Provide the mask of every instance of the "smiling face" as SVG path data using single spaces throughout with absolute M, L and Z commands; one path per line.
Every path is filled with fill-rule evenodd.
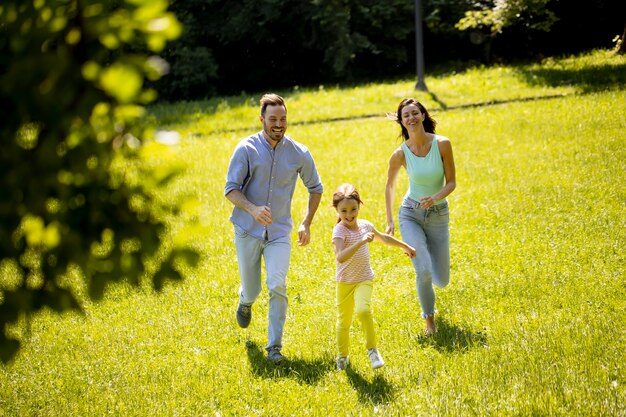
M 268 105 L 265 110 L 264 114 L 259 117 L 263 125 L 264 136 L 275 146 L 283 137 L 287 128 L 287 112 L 285 107 L 281 105 Z
M 352 229 L 357 227 L 357 220 L 360 207 L 359 202 L 352 198 L 345 198 L 337 204 L 336 209 L 338 217 L 341 223 L 345 226 Z
M 405 140 L 409 140 L 409 129 L 414 129 L 415 132 L 419 131 L 422 127 L 425 132 L 434 134 L 437 123 L 430 115 L 427 109 L 418 101 L 412 98 L 406 98 L 401 101 L 398 107 L 396 114 L 392 119 L 398 122 L 401 128 L 401 135 Z
M 401 122 L 404 127 L 408 130 L 414 129 L 416 127 L 421 125 L 424 120 L 424 115 L 418 106 L 414 104 L 409 104 L 402 108 L 401 113 Z

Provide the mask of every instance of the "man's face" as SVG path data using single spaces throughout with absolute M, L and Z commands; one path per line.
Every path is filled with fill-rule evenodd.
M 276 105 L 271 105 L 266 107 L 265 115 L 260 117 L 263 127 L 264 134 L 268 140 L 276 142 L 280 141 L 283 137 L 287 128 L 287 113 L 284 106 Z

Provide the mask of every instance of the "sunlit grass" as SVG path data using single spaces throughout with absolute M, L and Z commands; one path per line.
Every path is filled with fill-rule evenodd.
M 425 79 L 429 92 L 415 91 L 415 79 L 385 81 L 350 87 L 330 85 L 321 85 L 316 88 L 298 88 L 277 92 L 287 98 L 290 123 L 294 124 L 360 117 L 383 117 L 386 112 L 395 111 L 400 100 L 406 97 L 414 97 L 421 101 L 430 109 L 434 110 L 492 102 L 530 99 L 540 97 L 552 97 L 608 89 L 621 89 L 626 82 L 626 57 L 614 55 L 611 51 L 599 50 L 577 57 L 547 58 L 539 63 L 532 63 L 515 66 L 471 67 L 461 70 L 441 67 L 428 74 Z M 163 124 L 186 135 L 205 137 L 214 133 L 223 138 L 233 133 L 237 138 L 244 132 L 258 127 L 258 100 L 263 92 L 229 97 L 220 97 L 204 101 L 157 105 L 152 108 Z
M 346 373 L 335 370 L 334 258 L 330 238 L 336 214 L 329 206 L 332 189 L 343 182 L 354 182 L 366 203 L 360 214 L 382 230 L 385 224 L 384 191 L 388 156 L 400 144 L 397 125 L 381 116 L 407 95 L 432 99 L 412 90 L 412 82 L 295 92 L 288 97 L 292 136 L 311 148 L 327 191 L 312 226 L 313 242 L 305 248 L 294 247 L 289 278 L 290 306 L 284 342 L 288 363 L 277 367 L 265 362 L 267 297 L 264 293 L 254 307 L 252 324 L 246 331 L 238 328 L 234 319 L 238 274 L 229 216 L 232 206 L 223 196 L 226 169 L 233 147 L 243 136 L 259 129 L 256 103 L 242 97 L 204 114 L 201 109 L 215 104 L 189 103 L 160 109 L 166 128 L 184 131 L 178 154 L 190 168 L 169 192 L 194 194 L 200 202 L 197 215 L 203 227 L 194 243 L 205 255 L 199 268 L 185 270 L 186 279 L 155 294 L 145 287 L 138 292 L 123 285 L 110 288 L 103 303 L 87 305 L 87 316 L 42 314 L 34 319 L 27 341 L 13 364 L 0 368 L 0 415 L 219 415 L 223 416 L 330 415 L 626 415 L 626 351 L 625 218 L 624 145 L 626 92 L 609 81 L 603 90 L 591 81 L 531 83 L 521 73 L 545 67 L 482 68 L 426 79 L 432 92 L 449 106 L 446 111 L 431 100 L 440 133 L 452 139 L 457 167 L 457 189 L 451 196 L 452 282 L 437 294 L 439 334 L 425 340 L 410 264 L 400 251 L 381 245 L 370 245 L 375 273 L 374 311 L 380 348 L 387 365 L 375 373 L 369 367 L 358 323 L 352 330 L 352 368 Z M 557 64 L 574 74 L 598 63 L 598 53 L 612 72 L 611 58 L 597 51 L 590 58 L 565 58 Z M 300 220 L 308 197 L 299 184 L 294 201 L 294 218 Z M 337 116 L 356 116 L 346 121 L 303 123 Z M 396 208 L 407 185 L 404 175 L 399 179 Z M 564 97 L 522 101 L 515 99 L 556 94 Z M 183 217 L 172 220 L 172 230 L 184 229 Z M 495 100 L 504 102 L 493 106 L 460 107 Z M 381 117 L 357 117 L 380 113 Z

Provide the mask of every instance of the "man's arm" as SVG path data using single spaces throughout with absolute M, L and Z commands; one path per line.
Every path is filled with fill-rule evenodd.
M 270 208 L 266 206 L 257 206 L 250 202 L 241 191 L 237 190 L 231 190 L 225 197 L 230 201 L 237 207 L 247 212 L 258 222 L 263 225 L 267 225 L 272 223 L 272 217 Z
M 310 193 L 308 202 L 307 211 L 303 220 L 301 224 L 298 229 L 298 246 L 306 246 L 310 241 L 310 226 L 321 201 L 322 193 Z

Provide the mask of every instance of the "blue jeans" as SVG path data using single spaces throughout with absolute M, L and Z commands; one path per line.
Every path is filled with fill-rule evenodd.
M 240 276 L 239 300 L 241 304 L 252 305 L 261 293 L 261 258 L 264 259 L 266 271 L 266 284 L 269 294 L 268 329 L 268 341 L 267 350 L 274 347 L 281 348 L 283 332 L 288 304 L 286 285 L 286 278 L 290 262 L 291 244 L 290 235 L 270 241 L 257 239 L 249 235 L 242 229 L 235 225 L 235 244 L 237 252 Z
M 422 317 L 426 318 L 435 314 L 435 296 L 433 284 L 439 287 L 444 287 L 449 283 L 450 275 L 449 221 L 449 210 L 447 202 L 441 203 L 433 207 L 426 209 L 421 208 L 415 200 L 405 197 L 399 210 L 399 225 L 403 240 L 416 249 L 416 255 L 412 260 L 416 273 L 416 285 L 418 296 L 422 310 Z

